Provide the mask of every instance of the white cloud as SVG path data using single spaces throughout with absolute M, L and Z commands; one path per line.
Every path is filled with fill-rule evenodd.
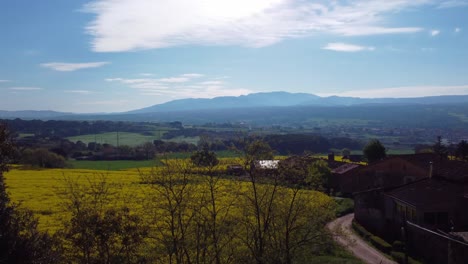
M 425 47 L 421 48 L 421 51 L 424 52 L 433 52 L 437 49 L 433 48 L 430 48 Z
M 421 97 L 430 96 L 453 95 L 468 95 L 468 85 L 452 86 L 432 86 L 413 86 L 401 87 L 383 88 L 377 89 L 359 90 L 349 91 L 337 93 L 320 93 L 317 95 L 324 96 L 329 96 L 333 95 L 354 97 L 369 98 L 404 98 Z
M 0 83 L 1 83 L 12 82 L 9 80 L 0 79 Z
M 47 68 L 58 71 L 63 71 L 68 72 L 73 71 L 90 68 L 95 68 L 103 66 L 107 64 L 109 64 L 109 62 L 98 62 L 78 63 L 71 63 L 55 62 L 51 62 L 49 63 L 44 63 L 40 64 L 42 67 Z
M 457 27 L 454 29 L 455 34 L 456 33 L 457 33 L 461 32 L 461 28 Z
M 430 31 L 430 35 L 434 37 L 435 36 L 439 35 L 440 34 L 440 30 L 437 30 L 435 29 Z
M 378 0 L 328 1 L 283 0 L 204 0 L 200 1 L 188 0 L 95 0 L 85 6 L 83 10 L 96 15 L 94 19 L 85 29 L 92 37 L 92 50 L 99 52 L 116 52 L 145 49 L 161 48 L 182 45 L 237 45 L 253 47 L 268 46 L 288 38 L 304 37 L 320 33 L 326 33 L 344 36 L 413 33 L 422 31 L 422 28 L 415 26 L 391 26 L 391 15 L 420 5 L 433 4 L 434 0 L 406 0 L 390 1 Z
M 95 93 L 95 92 L 87 90 L 68 90 L 70 91 L 65 91 L 66 93 L 70 93 L 79 94 L 86 95 Z
M 219 96 L 236 96 L 251 93 L 251 91 L 247 89 L 230 88 L 225 81 L 218 78 L 202 78 L 206 76 L 201 74 L 192 73 L 188 74 L 183 74 L 176 76 L 161 78 L 109 78 L 105 81 L 121 83 L 140 92 L 140 94 L 150 96 L 163 96 L 170 99 L 191 98 L 211 98 Z
M 371 51 L 375 50 L 375 48 L 370 46 L 361 46 L 352 44 L 342 43 L 328 43 L 327 45 L 322 48 L 323 49 L 335 51 L 344 52 L 352 52 L 367 51 Z
M 16 91 L 32 91 L 43 90 L 42 88 L 36 87 L 9 87 L 8 89 Z
M 468 1 L 466 0 L 447 0 L 449 1 L 444 1 L 438 5 L 438 8 L 452 8 L 457 7 L 468 6 Z

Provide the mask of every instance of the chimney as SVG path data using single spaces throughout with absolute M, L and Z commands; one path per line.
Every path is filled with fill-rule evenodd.
M 335 160 L 335 156 L 333 151 L 332 153 L 329 153 L 328 156 L 328 161 L 334 161 Z
M 429 179 L 431 179 L 433 175 L 433 162 L 432 161 L 428 164 L 430 165 L 429 172 Z

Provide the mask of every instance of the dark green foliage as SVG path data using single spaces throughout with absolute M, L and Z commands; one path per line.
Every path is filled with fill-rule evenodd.
M 373 235 L 369 232 L 363 227 L 354 220 L 352 222 L 352 226 L 355 231 L 363 238 L 367 240 Z
M 457 145 L 456 152 L 456 156 L 464 160 L 468 160 L 468 142 L 465 140 L 461 140 Z
M 337 204 L 336 212 L 336 216 L 339 217 L 353 212 L 354 210 L 354 200 L 349 198 L 337 198 L 335 200 Z
M 392 249 L 395 251 L 403 251 L 404 249 L 404 243 L 400 241 L 397 240 L 393 242 L 392 245 Z
M 381 251 L 385 253 L 390 254 L 392 247 L 389 243 L 367 231 L 365 228 L 360 225 L 354 220 L 353 219 L 352 225 L 353 229 L 363 238 L 368 241 L 375 247 Z
M 392 246 L 388 243 L 379 237 L 375 236 L 370 236 L 369 239 L 370 243 L 378 249 L 383 252 L 388 254 L 391 252 L 392 248 Z
M 328 183 L 328 180 L 331 175 L 331 171 L 326 161 L 322 160 L 318 160 L 309 165 L 307 169 L 307 174 L 305 179 L 305 183 L 313 188 L 313 189 L 318 190 L 323 190 L 325 185 Z
M 402 263 L 401 264 L 405 263 L 405 254 L 402 252 L 396 251 L 392 251 L 390 254 L 393 259 L 398 263 Z M 408 264 L 420 264 L 422 263 L 410 257 L 408 257 Z
M 14 154 L 15 150 L 13 144 L 11 140 L 10 134 L 6 126 L 2 123 L 0 123 L 0 173 L 6 171 L 8 171 L 8 164 L 12 161 Z
M 438 135 L 436 143 L 434 144 L 432 148 L 434 152 L 442 157 L 446 157 L 448 154 L 448 150 L 446 146 L 442 143 L 442 137 Z
M 378 140 L 376 139 L 372 139 L 374 140 L 369 141 L 367 145 L 366 145 L 363 150 L 363 154 L 370 164 L 371 163 L 378 161 L 386 157 L 386 150 L 382 143 Z
M 327 152 L 331 147 L 330 142 L 325 138 L 321 136 L 317 135 L 293 134 L 288 135 L 271 135 L 267 136 L 264 140 L 274 149 L 283 154 L 302 154 L 306 151 L 323 152 Z
M 254 141 L 247 145 L 245 151 L 247 161 L 264 160 L 271 160 L 274 158 L 273 151 L 269 144 L 263 141 L 259 140 L 254 140 Z
M 219 162 L 217 158 L 215 153 L 209 150 L 207 145 L 205 145 L 201 151 L 198 151 L 191 156 L 191 160 L 194 165 L 201 167 L 212 167 L 216 166 Z
M 17 206 L 11 203 L 6 192 L 6 187 L 4 183 L 3 172 L 8 170 L 8 162 L 11 160 L 11 156 L 14 151 L 14 147 L 10 139 L 9 134 L 5 126 L 0 124 L 0 181 L 0 263 L 52 263 L 60 260 L 61 254 L 57 249 L 59 248 L 56 240 L 45 233 L 39 232 L 37 228 L 38 221 L 33 215 L 31 211 L 19 209 Z
M 40 148 L 38 149 L 28 149 L 24 150 L 21 154 L 21 161 L 20 159 L 21 164 L 42 168 L 64 168 L 66 165 L 65 159 L 61 156 L 52 152 L 51 152 L 44 148 Z

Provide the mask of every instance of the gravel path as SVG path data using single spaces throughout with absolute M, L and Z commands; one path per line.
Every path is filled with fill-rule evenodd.
M 355 234 L 352 230 L 351 224 L 355 214 L 349 214 L 336 219 L 327 224 L 327 228 L 332 231 L 335 240 L 344 247 L 351 252 L 365 263 L 372 264 L 397 264 L 397 263 L 389 259 L 384 255 L 372 247 L 368 245 L 365 241 Z

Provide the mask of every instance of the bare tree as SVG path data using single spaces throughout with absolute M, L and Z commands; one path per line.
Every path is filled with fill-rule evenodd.
M 141 250 L 144 240 L 147 236 L 148 228 L 141 218 L 125 205 L 117 206 L 116 202 L 124 198 L 120 187 L 109 184 L 104 175 L 98 175 L 93 178 L 87 178 L 87 184 L 80 184 L 77 179 L 65 178 L 64 183 L 65 187 L 58 191 L 63 200 L 63 205 L 67 212 L 71 215 L 69 221 L 66 221 L 64 229 L 59 232 L 63 241 L 67 260 L 72 262 L 87 263 L 135 263 L 144 259 Z
M 146 212 L 152 216 L 152 224 L 156 229 L 156 233 L 153 233 L 152 238 L 156 240 L 156 246 L 162 246 L 162 249 L 155 249 L 164 256 L 158 261 L 172 263 L 193 263 L 193 259 L 192 253 L 194 246 L 191 240 L 193 237 L 193 226 L 195 214 L 193 207 L 193 202 L 195 201 L 196 185 L 193 184 L 190 178 L 192 169 L 191 163 L 180 161 L 166 160 L 165 165 L 160 170 L 155 169 L 148 173 L 141 172 L 142 180 L 151 185 L 151 192 L 146 194 L 147 199 Z

